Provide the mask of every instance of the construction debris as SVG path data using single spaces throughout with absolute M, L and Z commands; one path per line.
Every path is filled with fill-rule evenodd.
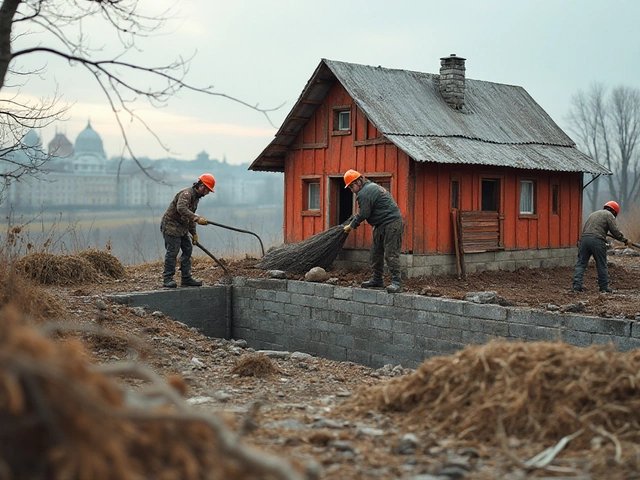
M 470 440 L 497 446 L 504 437 L 546 442 L 559 440 L 578 431 L 584 431 L 566 448 L 589 448 L 593 438 L 605 434 L 612 438 L 640 443 L 640 351 L 619 352 L 612 346 L 577 347 L 561 342 L 510 342 L 495 340 L 485 345 L 469 346 L 453 355 L 430 358 L 412 373 L 363 390 L 345 405 L 346 410 L 364 413 L 373 410 L 404 413 L 397 420 L 403 423 L 441 434 L 454 436 L 460 440 Z

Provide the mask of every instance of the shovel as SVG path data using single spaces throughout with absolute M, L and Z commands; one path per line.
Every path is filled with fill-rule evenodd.
M 640 244 L 636 243 L 630 242 L 630 246 L 631 244 L 632 246 L 640 249 Z M 607 234 L 607 236 L 615 239 L 616 238 L 609 234 Z
M 257 238 L 260 244 L 262 253 L 262 257 L 265 253 L 263 243 L 260 237 L 255 233 L 250 231 L 237 228 L 218 223 L 211 221 L 207 221 L 207 225 L 208 224 L 235 231 L 245 233 L 251 234 Z
M 204 247 L 199 243 L 194 242 L 194 245 L 198 246 L 202 251 L 210 257 L 222 268 L 226 275 L 229 275 L 229 273 L 223 264 L 212 254 Z

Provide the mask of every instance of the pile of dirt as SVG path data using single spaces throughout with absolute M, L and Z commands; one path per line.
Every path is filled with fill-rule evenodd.
M 0 461 L 4 478 L 78 478 L 131 480 L 143 478 L 186 479 L 295 479 L 300 478 L 284 459 L 275 460 L 240 445 L 218 417 L 203 415 L 189 409 L 176 392 L 152 372 L 132 365 L 111 365 L 100 368 L 87 362 L 87 353 L 81 344 L 71 339 L 61 342 L 51 340 L 23 322 L 16 310 L 6 309 L 0 313 Z M 104 373 L 121 376 L 134 375 L 152 381 L 147 390 L 124 390 Z M 158 397 L 166 400 L 158 404 Z
M 384 412 L 404 412 L 399 418 L 404 425 L 497 447 L 507 437 L 547 443 L 581 432 L 570 444 L 571 449 L 589 449 L 595 436 L 640 444 L 640 351 L 621 353 L 608 346 L 575 347 L 561 342 L 509 342 L 496 340 L 482 346 L 470 346 L 453 355 L 431 358 L 410 374 L 361 391 L 342 407 L 346 410 L 361 414 L 373 411 Z
M 278 370 L 273 363 L 270 358 L 262 354 L 254 354 L 242 357 L 231 371 L 231 373 L 244 377 L 249 376 L 262 377 L 278 373 Z

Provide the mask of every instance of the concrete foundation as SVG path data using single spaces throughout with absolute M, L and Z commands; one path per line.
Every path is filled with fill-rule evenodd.
M 551 268 L 559 266 L 575 266 L 577 255 L 577 247 L 564 248 L 531 250 L 515 250 L 465 254 L 464 259 L 466 272 L 471 273 L 489 270 L 497 270 L 514 271 L 522 267 L 527 268 Z M 427 255 L 401 254 L 400 258 L 403 277 L 406 278 L 447 274 L 456 275 L 456 256 L 451 254 L 435 254 Z M 343 249 L 333 264 L 333 268 L 346 268 L 369 269 L 369 252 L 365 250 L 351 250 Z
M 177 320 L 200 329 L 205 335 L 223 338 L 245 339 L 251 347 L 258 349 L 300 351 L 340 361 L 352 361 L 376 368 L 389 364 L 415 368 L 429 357 L 453 353 L 471 344 L 483 344 L 494 338 L 524 341 L 543 341 L 561 340 L 576 346 L 611 343 L 622 352 L 640 347 L 640 326 L 634 320 L 593 317 L 574 314 L 525 309 L 408 294 L 389 294 L 382 290 L 371 290 L 289 280 L 235 278 L 233 284 L 178 290 L 115 295 L 110 299 L 132 306 L 143 306 L 150 312 L 159 310 Z

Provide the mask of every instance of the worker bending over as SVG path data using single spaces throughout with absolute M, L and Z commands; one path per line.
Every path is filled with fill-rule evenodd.
M 356 228 L 365 220 L 373 227 L 373 236 L 370 251 L 370 264 L 373 271 L 370 280 L 363 282 L 362 287 L 369 288 L 384 287 L 383 275 L 385 259 L 393 280 L 387 288 L 388 293 L 398 293 L 402 291 L 402 281 L 400 269 L 400 251 L 402 243 L 404 224 L 401 213 L 397 204 L 390 193 L 383 187 L 367 179 L 355 170 L 348 170 L 344 175 L 345 188 L 349 188 L 355 194 L 358 205 L 358 212 L 344 229 L 347 233 Z
M 198 237 L 196 231 L 196 224 L 207 225 L 207 220 L 195 213 L 197 209 L 200 198 L 214 192 L 215 180 L 211 174 L 206 173 L 201 175 L 193 185 L 178 192 L 173 199 L 163 217 L 161 223 L 161 231 L 163 235 L 166 251 L 163 275 L 163 285 L 167 288 L 177 288 L 177 283 L 173 278 L 176 268 L 177 256 L 181 249 L 182 253 L 180 258 L 181 278 L 181 286 L 198 287 L 202 285 L 201 281 L 194 279 L 191 275 L 191 260 L 193 245 L 198 243 Z M 189 235 L 193 236 L 193 243 Z
M 609 232 L 616 239 L 627 245 L 631 244 L 620 231 L 616 222 L 616 218 L 620 210 L 618 203 L 614 201 L 609 201 L 604 205 L 603 209 L 593 212 L 587 219 L 584 225 L 578 249 L 578 258 L 574 269 L 573 286 L 574 291 L 583 291 L 583 276 L 591 256 L 593 256 L 596 263 L 596 267 L 600 292 L 607 293 L 613 293 L 609 286 L 607 259 L 607 246 L 606 237 Z

